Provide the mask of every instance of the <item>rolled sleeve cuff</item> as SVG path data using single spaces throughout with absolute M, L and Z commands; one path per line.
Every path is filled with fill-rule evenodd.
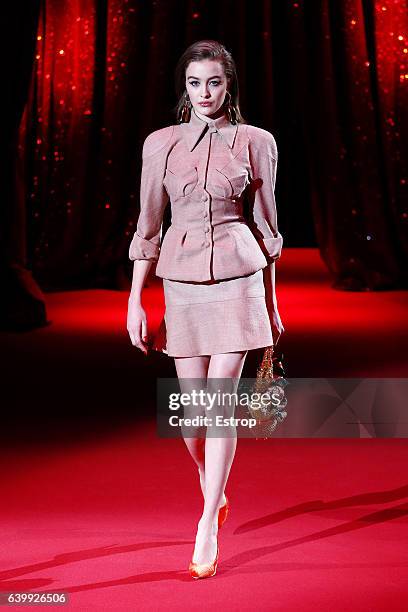
M 157 261 L 159 256 L 160 249 L 159 245 L 155 243 L 140 236 L 135 232 L 129 248 L 129 259 L 133 261 L 136 260 L 150 260 Z
M 280 258 L 283 244 L 283 239 L 282 235 L 278 232 L 278 235 L 275 237 L 260 239 L 259 240 L 261 247 L 269 263 L 276 260 Z

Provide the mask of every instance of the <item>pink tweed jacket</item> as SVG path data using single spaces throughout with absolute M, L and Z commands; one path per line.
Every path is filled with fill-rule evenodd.
M 201 120 L 192 109 L 190 122 L 165 127 L 151 133 L 144 142 L 142 156 L 143 160 L 140 191 L 140 211 L 136 229 L 129 248 L 129 260 L 144 259 L 156 261 L 156 273 L 158 277 L 174 280 L 202 282 L 244 276 L 257 271 L 280 257 L 283 240 L 278 230 L 275 198 L 274 194 L 278 154 L 275 139 L 269 131 L 247 124 L 232 125 L 225 115 L 215 120 Z M 162 241 L 162 220 L 167 203 L 171 202 L 171 223 Z

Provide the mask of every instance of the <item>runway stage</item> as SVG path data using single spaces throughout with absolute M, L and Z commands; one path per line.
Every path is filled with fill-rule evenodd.
M 51 326 L 24 334 L 1 333 L 3 427 L 2 438 L 0 592 L 67 592 L 69 609 L 88 610 L 300 610 L 405 611 L 408 579 L 408 486 L 406 472 L 408 449 L 407 439 L 240 439 L 227 488 L 232 510 L 219 535 L 220 556 L 216 577 L 195 582 L 187 572 L 202 502 L 197 471 L 181 439 L 158 439 L 155 427 L 155 384 L 157 376 L 175 376 L 173 361 L 165 355 L 151 354 L 147 359 L 130 344 L 126 329 L 127 292 L 89 290 L 46 294 Z M 407 377 L 407 292 L 348 293 L 333 290 L 316 250 L 287 249 L 277 270 L 279 307 L 286 330 L 283 348 L 290 376 Z M 153 282 L 145 292 L 144 299 L 152 329 L 160 322 L 163 304 L 160 287 Z M 243 375 L 250 376 L 260 354 L 254 351 L 248 357 Z

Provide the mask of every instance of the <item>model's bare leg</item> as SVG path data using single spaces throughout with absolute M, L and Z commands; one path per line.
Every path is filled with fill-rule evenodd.
M 216 555 L 218 526 L 218 509 L 224 498 L 224 492 L 234 457 L 237 443 L 235 425 L 228 427 L 222 427 L 220 431 L 220 437 L 209 436 L 207 431 L 205 446 L 205 500 L 203 513 L 199 521 L 193 557 L 193 563 L 208 563 L 213 561 Z M 215 394 L 224 380 L 224 390 L 231 393 L 236 392 L 247 353 L 247 351 L 212 355 L 208 370 L 207 391 Z M 234 416 L 234 404 L 231 409 L 227 407 L 225 416 Z M 217 406 L 217 412 L 222 413 L 222 407 Z
M 197 356 L 191 357 L 175 358 L 175 365 L 180 386 L 181 393 L 191 393 L 192 390 L 201 387 L 205 390 L 208 370 L 210 360 L 210 356 Z M 187 437 L 182 429 L 183 439 L 193 459 L 198 467 L 201 488 L 203 496 L 205 495 L 205 433 L 197 431 L 196 435 L 192 437 Z M 184 416 L 194 416 L 191 411 L 184 410 Z M 205 415 L 205 411 L 197 411 L 196 414 L 200 413 Z M 194 432 L 189 427 L 189 435 Z M 202 385 L 198 379 L 202 379 Z

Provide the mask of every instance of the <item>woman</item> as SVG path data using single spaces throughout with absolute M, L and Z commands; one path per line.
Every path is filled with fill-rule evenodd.
M 148 339 L 146 315 L 141 305 L 142 288 L 153 262 L 157 262 L 156 275 L 163 279 L 166 311 L 153 347 L 174 358 L 181 391 L 191 391 L 201 380 L 206 390 L 220 388 L 214 381 L 236 390 L 248 350 L 274 345 L 284 330 L 278 312 L 275 290 L 274 263 L 281 255 L 282 235 L 278 232 L 274 194 L 277 162 L 276 143 L 272 134 L 260 128 L 246 124 L 239 110 L 238 85 L 234 61 L 224 46 L 211 39 L 192 44 L 180 58 L 176 70 L 176 87 L 178 92 L 177 123 L 151 133 L 144 142 L 138 224 L 129 249 L 129 258 L 135 262 L 129 302 L 127 326 L 132 343 L 147 355 Z M 194 549 L 189 569 L 192 578 L 212 577 L 216 572 L 218 560 L 218 530 L 228 515 L 229 502 L 224 492 L 236 449 L 236 432 L 232 426 L 220 435 L 202 435 L 201 428 L 183 438 L 198 468 L 204 503 L 203 513 L 198 523 Z M 170 199 L 172 216 L 171 223 L 160 245 L 163 212 Z M 244 204 L 249 208 L 245 217 Z

